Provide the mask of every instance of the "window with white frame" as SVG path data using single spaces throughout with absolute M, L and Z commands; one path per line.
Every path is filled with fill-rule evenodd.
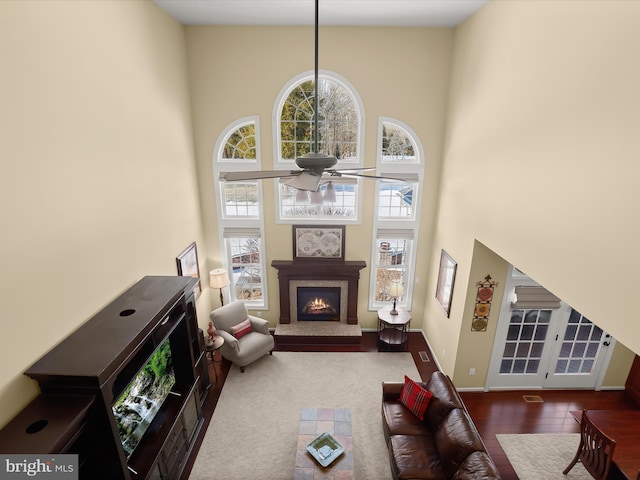
M 261 166 L 258 122 L 256 117 L 247 117 L 230 124 L 220 136 L 216 144 L 213 162 L 215 181 L 215 188 L 218 200 L 217 206 L 220 240 L 223 249 L 221 261 L 222 265 L 229 273 L 231 300 L 243 300 L 249 308 L 267 308 L 266 282 L 264 280 L 265 265 L 263 240 L 264 236 L 262 188 L 259 181 L 226 182 L 218 180 L 218 174 L 223 171 L 237 171 L 260 170 Z
M 301 221 L 310 217 L 317 218 L 325 218 L 356 219 L 359 205 L 358 196 L 358 180 L 341 178 L 334 180 L 330 180 L 321 184 L 317 192 L 310 192 L 299 190 L 280 182 L 280 210 L 282 219 Z
M 411 231 L 407 230 L 400 230 L 380 229 L 376 232 L 374 260 L 372 263 L 375 274 L 374 290 L 373 292 L 374 302 L 382 304 L 387 304 L 394 299 L 390 291 L 391 285 L 395 282 L 399 282 L 404 288 L 405 280 L 408 277 L 409 267 L 411 265 L 413 240 Z M 399 301 L 405 296 L 404 292 Z
M 230 288 L 232 300 L 243 300 L 249 307 L 253 306 L 258 307 L 264 304 L 264 273 L 263 248 L 260 231 L 256 229 L 246 229 L 226 228 L 223 232 L 226 256 L 226 263 L 229 267 L 229 275 L 231 283 Z
M 344 79 L 333 73 L 324 72 L 319 75 L 317 130 L 318 152 L 335 156 L 339 162 L 334 168 L 353 168 L 363 165 L 360 156 L 362 140 L 364 109 L 355 89 Z M 314 151 L 315 135 L 314 116 L 316 105 L 313 73 L 308 73 L 295 78 L 281 91 L 274 110 L 274 157 L 277 168 L 294 169 L 294 159 Z M 336 177 L 322 181 L 318 192 L 302 192 L 285 184 L 286 180 L 280 181 L 276 189 L 276 200 L 278 207 L 278 222 L 284 223 L 322 220 L 328 223 L 358 223 L 361 202 L 359 180 Z
M 376 309 L 390 305 L 394 299 L 389 290 L 394 281 L 402 285 L 402 295 L 397 298 L 397 304 L 410 309 L 412 301 L 416 255 L 415 250 L 419 228 L 418 213 L 421 191 L 420 186 L 423 173 L 422 148 L 415 133 L 406 125 L 396 119 L 380 118 L 378 129 L 377 175 L 399 180 L 377 180 L 376 185 L 376 197 L 374 211 L 374 230 L 372 250 L 369 308 Z

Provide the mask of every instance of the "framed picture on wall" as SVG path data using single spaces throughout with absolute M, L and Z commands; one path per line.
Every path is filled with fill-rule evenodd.
M 344 261 L 345 239 L 345 226 L 310 225 L 298 226 L 292 226 L 293 238 L 293 260 L 315 260 L 319 259 L 323 260 Z
M 194 290 L 196 300 L 202 292 L 200 277 L 196 242 L 193 242 L 176 257 L 177 270 L 179 276 L 190 276 L 197 279 L 198 282 Z
M 448 318 L 450 314 L 451 303 L 456 272 L 457 264 L 444 250 L 441 250 L 441 255 L 436 293 L 436 299 Z

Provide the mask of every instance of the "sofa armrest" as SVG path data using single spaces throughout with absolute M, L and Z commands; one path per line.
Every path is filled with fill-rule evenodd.
M 404 382 L 382 382 L 382 401 L 397 401 L 399 398 L 401 393 L 404 386 Z
M 253 330 L 266 335 L 270 335 L 269 329 L 269 322 L 265 319 L 249 315 L 248 317 L 250 321 Z

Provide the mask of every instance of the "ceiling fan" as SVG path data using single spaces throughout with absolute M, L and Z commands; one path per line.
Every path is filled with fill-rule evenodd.
M 404 180 L 400 178 L 385 177 L 373 175 L 364 175 L 359 172 L 376 170 L 372 167 L 366 168 L 332 169 L 337 163 L 337 157 L 318 152 L 318 106 L 314 107 L 313 125 L 314 139 L 312 152 L 296 158 L 295 163 L 299 170 L 270 170 L 223 172 L 219 172 L 219 179 L 227 182 L 244 181 L 274 178 L 282 178 L 284 184 L 301 191 L 317 192 L 323 179 L 329 179 L 333 177 L 359 177 L 364 178 L 390 180 L 403 182 Z M 318 24 L 319 0 L 315 0 L 315 40 L 314 99 L 318 99 Z

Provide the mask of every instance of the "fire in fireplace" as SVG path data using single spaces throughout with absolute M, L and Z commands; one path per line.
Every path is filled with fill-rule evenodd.
M 298 321 L 340 321 L 340 299 L 341 291 L 340 287 L 297 287 L 297 317 Z

